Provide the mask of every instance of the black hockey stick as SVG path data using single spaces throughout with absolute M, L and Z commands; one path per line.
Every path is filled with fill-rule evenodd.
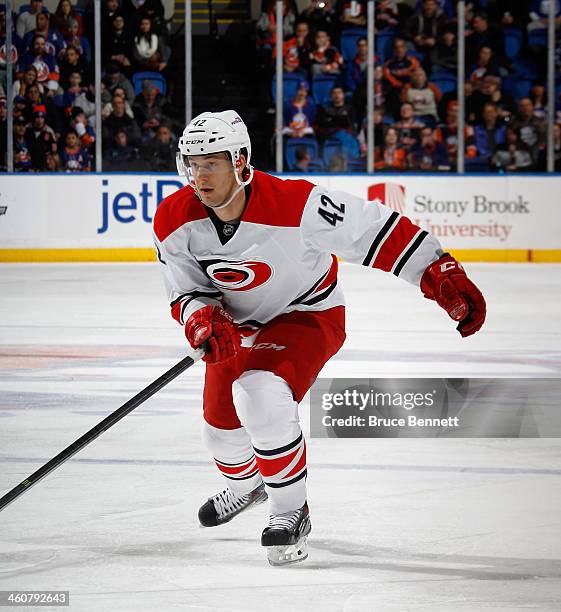
M 112 413 L 41 467 L 6 494 L 0 498 L 0 511 L 58 467 L 112 426 L 144 402 L 204 356 L 204 352 L 200 350 L 184 358 L 169 370 Z

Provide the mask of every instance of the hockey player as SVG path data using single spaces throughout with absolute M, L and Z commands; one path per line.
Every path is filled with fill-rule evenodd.
M 273 566 L 306 559 L 306 538 L 311 529 L 306 492 L 306 447 L 298 419 L 297 406 L 328 359 L 340 349 L 345 339 L 343 294 L 337 278 L 337 254 L 346 261 L 381 269 L 419 286 L 426 297 L 437 302 L 458 324 L 457 329 L 464 338 L 478 331 L 484 322 L 486 307 L 482 296 L 455 258 L 443 252 L 437 240 L 391 208 L 339 191 L 330 191 L 304 180 L 282 180 L 258 171 L 251 166 L 251 143 L 245 124 L 236 112 L 203 113 L 188 123 L 178 144 L 177 163 L 179 174 L 187 176 L 190 184 L 163 200 L 154 218 L 155 242 L 170 301 L 172 315 L 183 327 L 191 347 L 206 346 L 206 369 L 203 399 L 203 438 L 228 486 L 201 506 L 198 517 L 204 528 L 224 524 L 241 512 L 270 498 L 270 518 L 260 540 Z

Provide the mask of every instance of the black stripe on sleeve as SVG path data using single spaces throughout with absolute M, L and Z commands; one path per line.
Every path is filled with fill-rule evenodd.
M 302 432 L 294 441 L 282 447 L 276 449 L 270 450 L 261 450 L 254 447 L 254 451 L 258 454 L 264 456 L 270 456 L 284 453 L 299 445 L 302 439 L 303 435 Z
M 325 290 L 318 294 L 308 300 L 301 302 L 302 305 L 306 305 L 308 306 L 313 305 L 327 298 L 335 289 L 338 283 L 337 279 L 335 282 L 328 286 Z
M 369 250 L 362 264 L 362 265 L 370 267 L 372 263 L 372 259 L 379 245 L 388 232 L 391 226 L 392 226 L 399 214 L 398 212 L 394 211 L 387 220 L 385 224 L 377 234 L 374 240 L 371 245 Z
M 411 246 L 407 250 L 403 255 L 395 267 L 393 274 L 398 277 L 404 266 L 426 237 L 429 233 L 426 231 L 422 231 L 417 237 Z
M 221 297 L 221 292 L 209 292 L 193 291 L 181 295 L 171 302 L 170 305 L 171 308 L 184 299 L 188 297 L 192 299 L 203 297 L 217 298 Z

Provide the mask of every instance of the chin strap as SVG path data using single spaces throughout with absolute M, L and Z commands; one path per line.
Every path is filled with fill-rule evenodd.
M 197 196 L 202 203 L 213 210 L 217 210 L 222 209 L 228 206 L 236 196 L 242 190 L 252 181 L 253 177 L 253 167 L 249 165 L 247 167 L 249 171 L 249 176 L 246 181 L 242 181 L 236 171 L 235 176 L 238 186 L 230 196 L 225 202 L 218 206 L 214 206 L 210 207 L 205 204 L 201 197 L 200 192 L 193 180 L 192 186 L 194 189 Z

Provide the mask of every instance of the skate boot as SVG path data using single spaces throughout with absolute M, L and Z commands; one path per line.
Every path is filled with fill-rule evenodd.
M 227 488 L 216 495 L 210 498 L 203 504 L 199 510 L 198 516 L 201 526 L 206 527 L 217 526 L 228 522 L 240 513 L 256 505 L 263 503 L 267 498 L 267 494 L 263 483 L 249 493 L 240 495 Z
M 305 560 L 308 556 L 307 547 L 307 537 L 311 530 L 307 501 L 302 508 L 277 515 L 270 515 L 268 525 L 262 533 L 261 544 L 267 548 L 267 557 L 270 564 L 274 566 L 280 566 Z

